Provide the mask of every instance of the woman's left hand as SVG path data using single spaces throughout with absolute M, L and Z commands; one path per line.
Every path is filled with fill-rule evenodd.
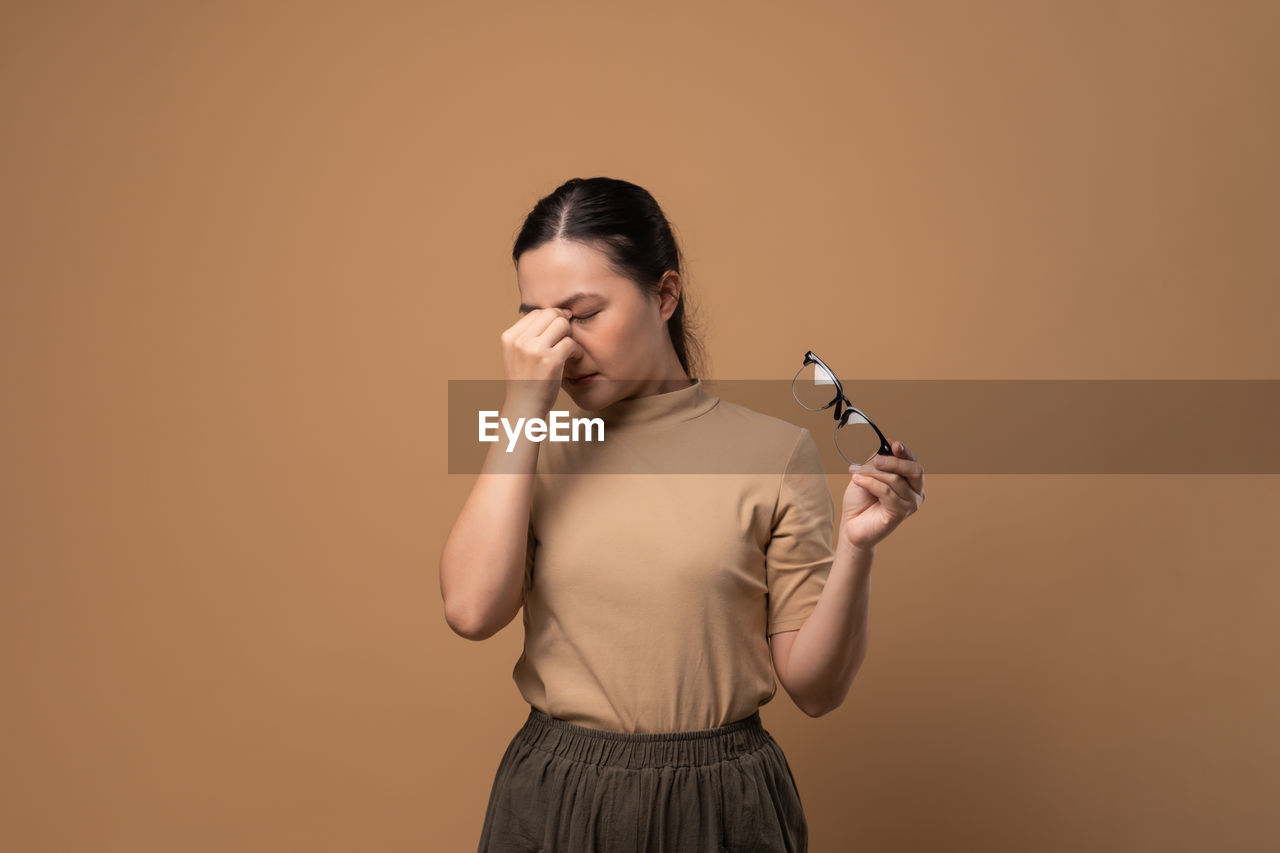
M 898 441 L 890 441 L 894 456 L 877 454 L 872 461 L 853 474 L 843 500 L 841 535 L 857 548 L 872 549 L 909 516 L 915 513 L 924 500 L 924 471 L 913 453 Z

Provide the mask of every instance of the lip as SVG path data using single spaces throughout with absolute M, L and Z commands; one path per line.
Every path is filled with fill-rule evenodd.
M 598 373 L 590 373 L 592 374 L 587 374 L 574 378 L 566 378 L 566 381 L 571 385 L 576 387 L 585 384 L 598 375 Z

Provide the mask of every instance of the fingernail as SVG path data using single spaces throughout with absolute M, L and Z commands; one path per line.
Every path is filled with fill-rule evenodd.
M 878 454 L 875 460 L 875 464 L 877 468 L 881 468 L 885 467 L 886 463 L 886 456 Z

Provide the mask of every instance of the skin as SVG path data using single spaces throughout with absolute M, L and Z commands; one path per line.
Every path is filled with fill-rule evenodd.
M 502 334 L 504 365 L 510 386 L 505 410 L 545 414 L 562 386 L 580 408 L 595 411 L 617 400 L 689 387 L 691 380 L 680 364 L 666 325 L 681 297 L 680 275 L 671 270 L 663 277 L 659 296 L 649 295 L 611 269 L 603 252 L 579 243 L 555 240 L 522 255 L 517 266 L 521 318 Z M 769 642 L 777 678 L 799 708 L 812 717 L 828 713 L 843 703 L 866 654 L 871 567 L 878 544 L 919 508 L 924 499 L 924 471 L 914 454 L 899 441 L 890 441 L 895 455 L 877 458 L 878 465 L 854 472 L 844 494 L 832 569 L 817 606 L 802 628 L 772 635 Z M 473 499 L 527 520 L 529 501 L 527 477 L 495 483 L 482 471 L 482 487 L 493 496 Z M 520 535 L 500 537 L 503 557 L 510 565 L 499 584 L 509 589 L 518 575 L 515 558 L 523 554 L 524 523 L 504 520 L 497 527 L 518 530 Z M 514 618 L 521 601 L 517 596 L 502 604 L 501 617 L 472 617 L 471 624 L 489 625 L 459 632 L 476 639 L 491 635 Z M 581 388 L 567 384 L 564 377 L 598 373 L 597 378 Z M 515 461 L 526 472 L 532 469 L 536 446 Z M 463 517 L 482 514 L 469 503 Z M 482 540 L 478 526 L 472 541 Z
M 569 332 L 579 349 L 565 360 L 561 380 L 564 389 L 579 407 L 594 411 L 620 399 L 667 392 L 692 385 L 674 349 L 667 326 L 681 295 L 680 274 L 670 270 L 662 279 L 657 297 L 643 292 L 634 283 L 611 269 L 604 253 L 578 242 L 555 240 L 522 254 L 517 267 L 517 282 L 521 299 L 520 312 L 526 316 L 541 311 L 559 311 L 569 322 Z M 575 387 L 562 378 L 597 373 L 597 377 L 584 387 Z

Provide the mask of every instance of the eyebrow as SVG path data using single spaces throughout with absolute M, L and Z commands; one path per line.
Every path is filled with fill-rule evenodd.
M 578 292 L 570 296 L 554 307 L 561 308 L 571 308 L 579 302 L 591 298 L 600 298 L 600 294 L 585 292 Z M 518 309 L 520 314 L 526 314 L 536 309 L 536 307 L 525 303 L 521 303 Z

